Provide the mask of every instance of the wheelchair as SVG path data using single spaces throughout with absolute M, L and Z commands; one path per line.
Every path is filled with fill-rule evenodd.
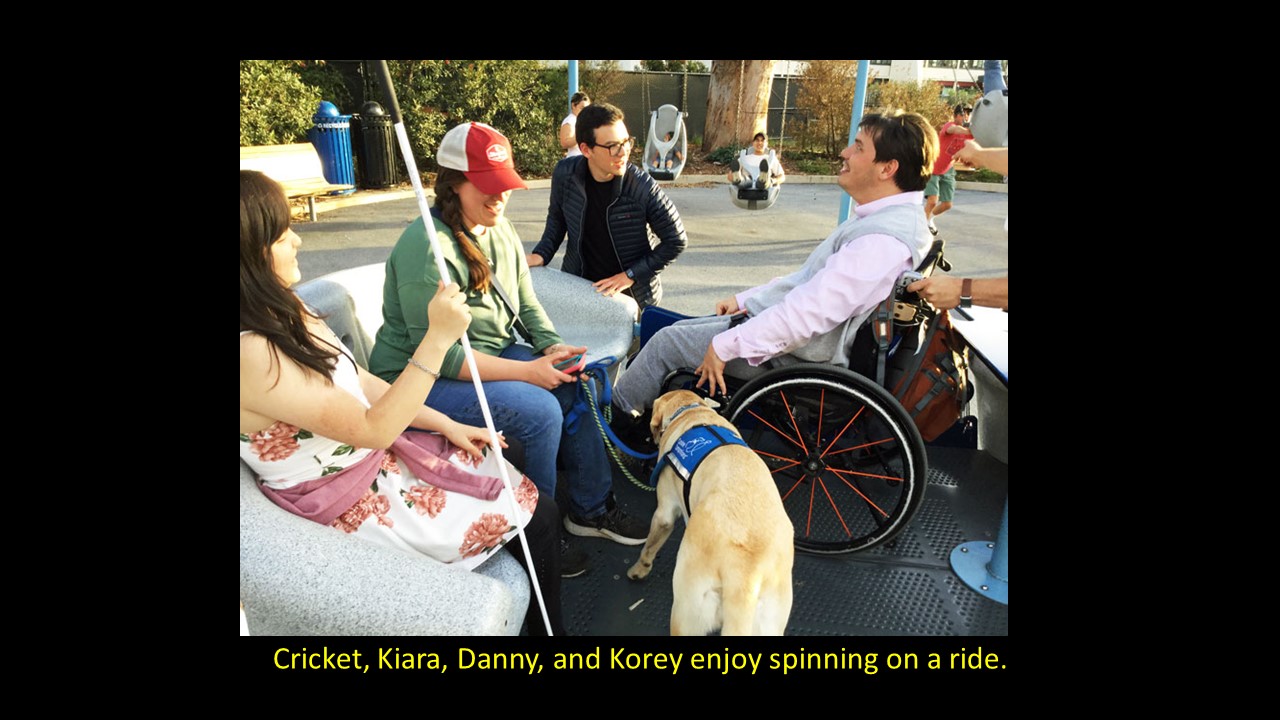
M 937 311 L 913 293 L 905 293 L 906 281 L 899 281 L 892 303 L 882 303 L 882 309 L 892 306 L 895 346 L 879 344 L 874 334 L 875 315 L 858 330 L 850 349 L 851 367 L 797 362 L 779 364 L 748 380 L 726 376 L 728 391 L 721 401 L 721 414 L 737 427 L 743 439 L 769 467 L 795 531 L 796 548 L 812 553 L 835 554 L 867 550 L 888 542 L 909 525 L 923 501 L 928 474 L 926 445 L 910 414 L 886 388 L 907 363 L 924 326 Z M 697 377 L 689 367 L 668 373 L 661 392 L 680 389 L 694 390 Z M 943 241 L 938 238 L 916 271 L 926 278 L 935 267 L 950 268 L 942 256 Z

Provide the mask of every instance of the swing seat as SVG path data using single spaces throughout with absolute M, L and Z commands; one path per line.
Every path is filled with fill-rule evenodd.
M 731 200 L 739 208 L 750 210 L 762 210 L 771 207 L 777 199 L 781 187 L 775 183 L 763 189 L 753 187 L 759 176 L 759 164 L 754 169 L 744 164 L 753 186 L 749 187 L 744 187 L 730 183 L 729 190 Z M 771 168 L 778 162 L 774 149 L 770 148 L 767 157 Z M 749 150 L 743 149 L 739 156 L 739 162 L 748 155 Z
M 655 180 L 674 181 L 683 169 L 688 156 L 686 131 L 683 113 L 673 105 L 664 104 L 651 114 L 649 131 L 644 154 L 644 168 Z M 669 156 L 673 162 L 671 169 L 665 166 Z M 665 140 L 667 133 L 673 134 L 671 140 Z M 678 152 L 679 160 L 673 154 Z M 654 166 L 656 156 L 658 166 Z
M 989 148 L 1008 147 L 1008 100 L 1007 89 L 988 92 L 975 106 L 971 116 L 970 127 L 975 140 L 981 145 Z

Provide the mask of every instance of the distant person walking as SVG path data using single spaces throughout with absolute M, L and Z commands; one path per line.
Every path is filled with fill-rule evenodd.
M 946 123 L 938 129 L 939 154 L 931 176 L 925 189 L 925 206 L 924 210 L 930 231 L 935 235 L 939 232 L 933 219 L 951 208 L 955 190 L 956 177 L 953 156 L 964 147 L 964 142 L 972 138 L 972 134 L 968 127 L 971 108 L 962 104 L 955 106 L 952 121 Z
M 559 129 L 559 143 L 565 151 L 564 157 L 570 157 L 582 154 L 576 140 L 576 126 L 577 116 L 583 108 L 591 104 L 591 100 L 585 92 L 576 92 L 571 98 L 571 111 L 563 120 Z

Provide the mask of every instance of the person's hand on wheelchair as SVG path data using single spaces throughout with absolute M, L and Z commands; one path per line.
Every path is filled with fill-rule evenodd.
M 713 344 L 709 344 L 702 362 L 695 370 L 700 378 L 695 387 L 701 388 L 704 383 L 708 383 L 707 396 L 714 398 L 718 395 L 722 396 L 727 393 L 727 386 L 725 382 L 723 373 L 726 363 L 716 354 Z

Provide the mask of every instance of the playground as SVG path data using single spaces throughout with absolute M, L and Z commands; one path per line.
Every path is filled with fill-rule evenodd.
M 772 465 L 781 492 L 784 476 L 797 475 L 809 494 L 807 517 L 798 496 L 787 510 L 796 529 L 793 608 L 787 635 L 971 636 L 1008 634 L 1008 312 L 964 306 L 951 312 L 958 331 L 968 338 L 977 394 L 959 423 L 925 447 L 907 415 L 901 415 L 915 440 L 899 435 L 905 475 L 872 475 L 878 485 L 910 487 L 910 507 L 896 516 L 892 530 L 866 548 L 840 545 L 848 527 L 835 500 L 815 494 L 822 481 Z M 683 173 L 652 173 L 679 212 L 688 236 L 687 248 L 663 274 L 663 308 L 687 315 L 712 314 L 716 300 L 791 272 L 850 214 L 849 196 L 827 175 L 795 175 L 766 192 L 763 178 L 757 195 L 747 195 L 718 175 Z M 589 572 L 562 582 L 565 629 L 572 635 L 667 635 L 672 596 L 671 581 L 683 526 L 678 524 L 645 583 L 628 580 L 627 573 L 642 548 L 580 538 L 572 541 L 589 555 Z M 406 227 L 420 216 L 432 194 L 416 183 L 414 189 L 348 193 L 307 202 L 311 221 L 294 225 L 302 240 L 297 262 L 304 281 L 378 269 Z M 1007 183 L 989 186 L 961 183 L 935 242 L 935 252 L 945 243 L 946 272 L 976 279 L 1008 277 Z M 509 200 L 504 211 L 528 253 L 542 236 L 550 195 L 549 180 L 532 180 Z M 653 489 L 620 461 L 610 465 L 618 503 L 632 516 L 648 518 L 655 506 Z M 559 273 L 560 256 L 547 267 L 533 269 L 542 280 Z M 822 424 L 825 400 L 816 400 L 817 439 L 823 438 Z M 782 417 L 803 423 L 805 410 L 787 409 Z M 242 487 L 242 597 L 244 590 L 244 496 Z M 845 481 L 871 508 L 880 509 L 849 481 Z M 879 449 L 857 453 L 882 463 Z M 680 141 L 681 130 L 657 134 Z M 357 326 L 378 323 L 365 313 Z M 613 348 L 610 355 L 620 360 L 626 351 Z M 663 145 L 654 157 L 671 157 Z

